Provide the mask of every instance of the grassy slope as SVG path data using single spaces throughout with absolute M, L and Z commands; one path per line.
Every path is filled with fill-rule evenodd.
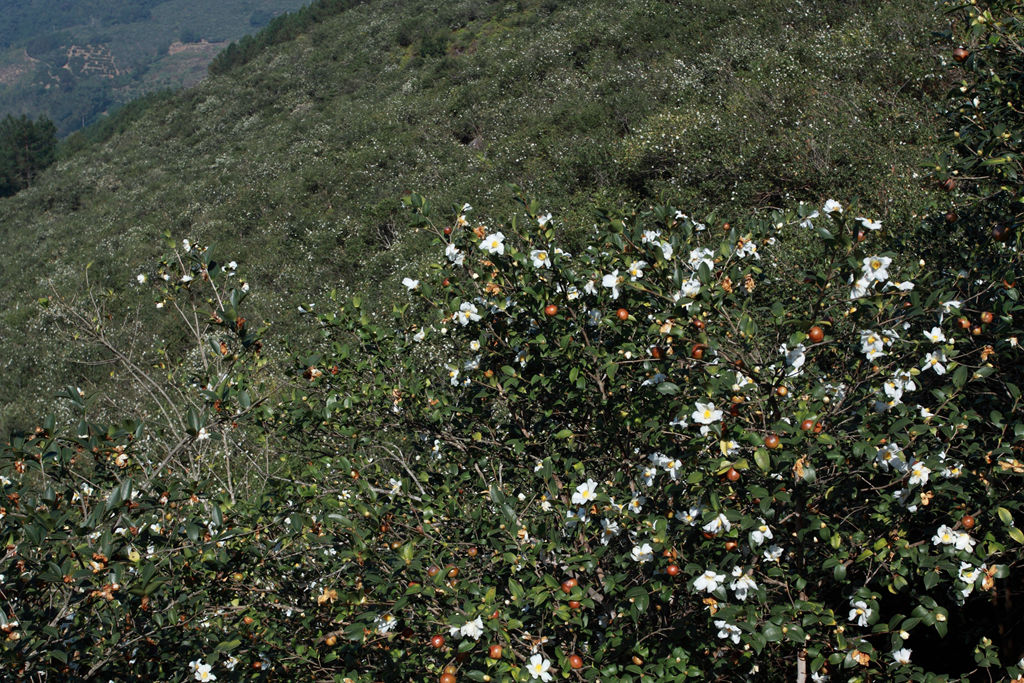
M 372 302 L 392 296 L 401 277 L 423 261 L 424 238 L 406 232 L 398 199 L 406 189 L 422 192 L 438 203 L 471 201 L 480 216 L 500 216 L 511 196 L 503 184 L 516 181 L 562 218 L 570 239 L 586 232 L 594 204 L 625 205 L 667 192 L 682 199 L 684 210 L 701 215 L 714 206 L 724 211 L 856 194 L 887 222 L 902 221 L 923 198 L 912 173 L 934 135 L 930 99 L 940 94 L 926 29 L 938 21 L 928 2 L 815 3 L 814 9 L 774 0 L 704 2 L 597 1 L 502 3 L 374 0 L 319 25 L 296 41 L 277 46 L 252 63 L 158 103 L 127 132 L 59 164 L 36 187 L 0 204 L 0 320 L 6 340 L 0 351 L 0 428 L 28 424 L 37 409 L 34 397 L 65 381 L 102 382 L 102 370 L 72 363 L 83 351 L 63 340 L 32 304 L 52 284 L 59 292 L 80 292 L 88 262 L 91 283 L 122 292 L 114 320 L 137 304 L 145 330 L 159 339 L 162 330 L 149 294 L 133 278 L 160 249 L 162 232 L 216 243 L 218 252 L 242 262 L 262 315 L 276 322 L 279 333 L 295 332 L 294 307 L 334 289 L 364 292 Z M 465 144 L 479 135 L 483 150 Z

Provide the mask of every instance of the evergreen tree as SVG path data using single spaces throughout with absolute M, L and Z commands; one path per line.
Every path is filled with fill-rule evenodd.
M 8 115 L 0 124 L 0 197 L 10 196 L 27 187 L 32 183 L 37 174 L 54 162 L 57 144 L 56 128 L 52 120 L 42 116 L 34 122 L 25 115 L 18 118 Z

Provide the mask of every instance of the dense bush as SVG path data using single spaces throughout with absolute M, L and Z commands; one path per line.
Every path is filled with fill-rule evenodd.
M 341 293 L 299 308 L 319 332 L 317 344 L 274 344 L 249 310 L 249 283 L 211 247 L 184 241 L 136 279 L 153 294 L 152 309 L 177 320 L 184 333 L 153 348 L 139 346 L 144 318 L 115 323 L 101 291 L 76 299 L 55 293 L 41 302 L 57 321 L 101 350 L 94 362 L 121 368 L 127 398 L 146 406 L 137 420 L 99 420 L 98 396 L 70 386 L 55 414 L 1 448 L 3 559 L 2 664 L 16 681 L 48 676 L 65 680 L 538 681 L 831 680 L 941 681 L 1021 678 L 1022 458 L 1020 248 L 1015 230 L 977 237 L 990 215 L 1012 215 L 1013 190 L 990 194 L 953 226 L 935 250 L 941 261 L 886 249 L 898 228 L 859 203 L 834 200 L 757 213 L 723 223 L 663 203 L 644 210 L 599 210 L 593 229 L 573 228 L 578 245 L 566 247 L 566 226 L 516 189 L 519 209 L 500 223 L 462 204 L 445 214 L 417 193 L 404 196 L 414 232 L 431 241 L 429 263 L 401 272 L 404 294 L 387 309 Z M 1016 78 L 1014 63 L 993 61 L 980 80 Z M 952 148 L 947 168 L 967 167 L 975 148 Z

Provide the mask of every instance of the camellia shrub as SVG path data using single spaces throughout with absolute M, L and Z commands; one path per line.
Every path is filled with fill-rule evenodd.
M 323 337 L 314 348 L 281 348 L 256 323 L 235 263 L 221 263 L 212 248 L 183 243 L 140 279 L 186 331 L 175 344 L 148 350 L 121 344 L 102 309 L 52 297 L 44 303 L 133 380 L 120 422 L 95 397 L 72 386 L 34 433 L 16 434 L 0 450 L 2 675 L 10 680 L 311 681 L 601 681 L 605 683 L 698 680 L 923 681 L 1021 679 L 1022 458 L 1020 252 L 1014 230 L 982 238 L 986 213 L 966 214 L 940 262 L 886 250 L 892 229 L 850 202 L 834 201 L 732 221 L 698 220 L 667 204 L 639 211 L 601 212 L 585 249 L 559 248 L 559 223 L 528 199 L 504 222 L 476 218 L 468 204 L 440 214 L 423 196 L 406 196 L 415 229 L 434 233 L 434 265 L 404 277 L 408 297 L 387 311 L 366 309 L 357 297 L 304 306 Z M 988 201 L 1016 200 L 1011 189 Z
M 85 419 L 64 430 L 52 419 L 4 447 L 4 657 L 8 672 L 24 681 L 48 671 L 65 679 L 258 680 L 531 680 L 672 681 L 690 678 L 939 680 L 988 669 L 1021 674 L 997 649 L 998 624 L 1012 616 L 999 591 L 1013 591 L 1024 536 L 1016 526 L 1021 508 L 1020 305 L 1010 275 L 1020 257 L 1008 253 L 990 269 L 952 273 L 872 248 L 882 225 L 840 201 L 729 226 L 702 224 L 667 205 L 625 216 L 603 215 L 591 248 L 572 255 L 554 245 L 555 221 L 532 204 L 500 227 L 471 220 L 468 206 L 438 224 L 429 201 L 407 197 L 418 229 L 436 231 L 438 264 L 405 283 L 410 295 L 388 315 L 365 311 L 356 298 L 317 316 L 325 339 L 319 349 L 291 354 L 290 386 L 271 391 L 257 382 L 267 351 L 241 312 L 246 293 L 201 245 L 167 258 L 156 272 L 159 305 L 208 322 L 179 370 L 179 417 L 167 417 L 151 437 L 143 424 L 99 425 Z M 250 461 L 245 496 L 228 483 L 240 460 Z M 73 409 L 87 414 L 88 400 L 69 388 Z

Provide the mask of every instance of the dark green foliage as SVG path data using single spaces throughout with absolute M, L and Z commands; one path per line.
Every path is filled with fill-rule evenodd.
M 56 129 L 52 121 L 42 116 L 34 122 L 25 115 L 17 119 L 9 115 L 0 122 L 0 197 L 10 196 L 31 185 L 39 173 L 52 164 L 56 156 Z

